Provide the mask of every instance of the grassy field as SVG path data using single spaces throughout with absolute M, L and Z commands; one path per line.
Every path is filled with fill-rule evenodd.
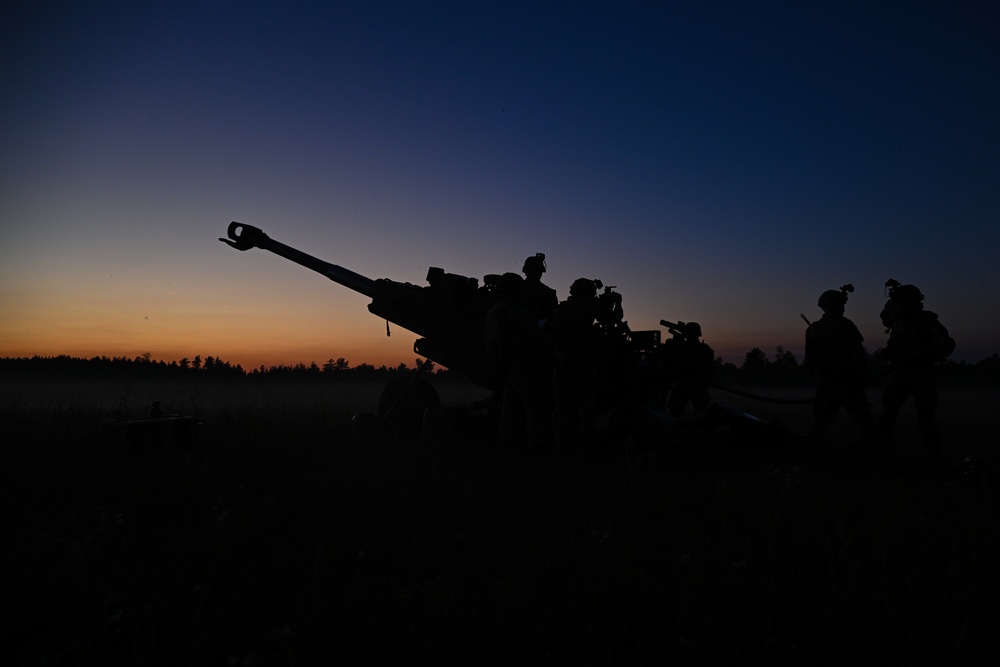
M 943 477 L 927 474 L 910 407 L 902 415 L 900 465 L 878 473 L 848 450 L 853 427 L 843 416 L 826 448 L 815 451 L 762 449 L 722 436 L 695 445 L 630 440 L 600 456 L 579 453 L 545 457 L 500 448 L 488 434 L 461 433 L 429 443 L 357 431 L 350 416 L 375 407 L 381 386 L 67 383 L 33 385 L 21 382 L 1 386 L 6 480 L 15 566 L 8 570 L 5 598 L 17 621 L 8 625 L 15 664 L 175 664 L 208 665 L 425 663 L 521 664 L 530 656 L 552 664 L 701 664 L 766 660 L 773 664 L 992 664 L 1000 649 L 999 393 L 991 390 L 945 391 L 939 413 L 947 434 L 949 469 Z M 127 439 L 101 430 L 104 419 L 142 415 L 154 398 L 169 412 L 191 415 L 203 422 L 196 439 Z M 720 395 L 716 397 L 801 432 L 809 422 L 809 406 L 776 406 Z M 481 396 L 471 387 L 441 387 L 446 404 Z

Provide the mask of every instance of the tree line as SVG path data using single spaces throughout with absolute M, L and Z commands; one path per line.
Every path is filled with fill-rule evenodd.
M 428 366 L 423 370 L 433 372 L 433 362 L 417 360 L 412 368 L 403 363 L 392 367 L 362 363 L 352 367 L 345 358 L 329 359 L 321 365 L 314 362 L 307 364 L 261 366 L 248 370 L 221 357 L 211 355 L 167 361 L 153 359 L 149 352 L 132 358 L 100 356 L 80 358 L 67 355 L 12 358 L 0 358 L 0 375 L 31 375 L 41 377 L 66 377 L 113 378 L 120 377 L 168 379 L 228 379 L 239 378 L 260 379 L 375 380 L 392 378 L 416 372 L 421 362 Z
M 363 363 L 352 366 L 344 357 L 332 358 L 323 363 L 262 366 L 248 370 L 219 356 L 208 355 L 169 361 L 155 360 L 149 352 L 133 358 L 100 356 L 81 358 L 66 355 L 0 358 L 0 376 L 115 378 L 295 380 L 332 381 L 385 380 L 416 373 L 422 364 L 426 366 L 423 370 L 440 379 L 455 378 L 458 374 L 436 367 L 432 361 L 416 359 L 412 367 L 402 363 L 392 366 Z M 779 345 L 771 356 L 757 346 L 748 351 L 739 365 L 717 357 L 715 361 L 715 380 L 721 382 L 808 383 L 811 379 L 808 372 L 793 353 Z M 949 360 L 939 366 L 942 383 L 976 386 L 996 386 L 1000 381 L 1000 355 L 996 353 L 975 363 Z M 869 355 L 871 375 L 879 375 L 889 367 L 880 348 Z

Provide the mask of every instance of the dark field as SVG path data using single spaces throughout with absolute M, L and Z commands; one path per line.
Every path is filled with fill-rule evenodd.
M 774 664 L 993 664 L 1000 648 L 1000 502 L 1000 391 L 945 389 L 939 414 L 947 436 L 949 469 L 941 476 L 928 473 L 910 405 L 901 417 L 899 464 L 882 473 L 851 452 L 852 425 L 844 415 L 822 451 L 755 447 L 722 435 L 700 443 L 652 443 L 629 439 L 608 453 L 549 456 L 500 449 L 488 435 L 462 431 L 427 443 L 355 430 L 350 416 L 374 408 L 382 385 L 61 383 L 7 383 L 1 386 L 5 465 L 14 566 L 8 569 L 5 599 L 16 620 L 7 624 L 15 665 L 160 664 L 219 665 L 426 663 L 523 664 L 529 658 L 549 664 L 689 664 L 767 662 Z M 143 415 L 155 397 L 168 413 L 191 414 L 204 424 L 195 438 L 127 440 L 100 430 L 104 419 Z M 716 397 L 801 432 L 809 421 L 809 406 L 774 406 L 720 394 Z M 443 402 L 453 404 L 483 395 L 472 387 L 441 386 Z

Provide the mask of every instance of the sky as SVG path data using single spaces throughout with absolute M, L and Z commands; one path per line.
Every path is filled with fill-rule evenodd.
M 414 364 L 413 335 L 368 313 L 368 299 L 268 251 L 235 251 L 217 240 L 233 220 L 259 227 L 277 240 L 364 275 L 423 285 L 429 266 L 472 277 L 519 270 L 525 257 L 543 251 L 549 268 L 543 278 L 564 300 L 578 277 L 597 278 L 622 293 L 625 318 L 633 330 L 658 329 L 659 319 L 697 321 L 717 354 L 738 364 L 752 346 L 771 354 L 779 344 L 802 358 L 805 324 L 798 315 L 819 318 L 818 295 L 849 282 L 855 286 L 846 309 L 873 351 L 887 340 L 878 318 L 887 278 L 917 285 L 958 344 L 954 358 L 974 362 L 1000 350 L 1000 39 L 1000 5 L 981 2 L 294 2 L 20 2 L 5 3 L 0 21 L 0 356 L 139 356 L 168 360 L 213 355 L 248 368 L 345 358 L 352 364 Z

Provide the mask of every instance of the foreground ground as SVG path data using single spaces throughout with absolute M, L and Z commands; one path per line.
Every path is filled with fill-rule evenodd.
M 549 663 L 684 664 L 765 660 L 775 664 L 992 664 L 1000 648 L 1000 607 L 998 395 L 989 391 L 948 391 L 940 410 L 951 444 L 946 474 L 928 474 L 907 412 L 900 437 L 906 447 L 896 468 L 880 473 L 849 451 L 851 424 L 840 423 L 829 448 L 812 452 L 751 446 L 723 436 L 686 445 L 630 440 L 603 455 L 549 455 L 503 450 L 489 437 L 461 431 L 424 443 L 357 430 L 349 417 L 378 397 L 369 386 L 327 391 L 292 386 L 259 394 L 234 387 L 30 387 L 4 387 L 5 485 L 12 499 L 11 542 L 17 562 L 4 594 L 19 619 L 11 627 L 16 664 L 298 664 L 323 660 L 343 664 L 453 662 L 521 664 L 530 656 Z M 166 411 L 195 415 L 203 424 L 196 438 L 125 440 L 101 431 L 104 419 L 143 413 L 151 397 L 163 399 Z M 809 408 L 734 402 L 801 430 Z

